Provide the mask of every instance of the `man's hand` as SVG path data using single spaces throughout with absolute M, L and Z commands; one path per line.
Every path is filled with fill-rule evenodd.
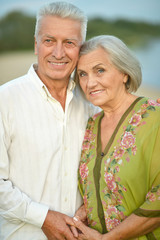
M 54 211 L 49 210 L 43 225 L 42 228 L 42 230 L 48 239 L 49 240 L 65 240 L 63 239 L 72 240 L 76 240 L 76 239 L 73 235 L 70 229 L 69 225 L 74 225 L 73 219 L 64 214 Z

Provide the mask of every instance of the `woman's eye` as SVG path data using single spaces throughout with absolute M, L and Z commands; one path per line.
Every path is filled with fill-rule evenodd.
M 104 71 L 104 69 L 98 69 L 98 73 L 103 73 Z
M 85 72 L 80 72 L 79 75 L 79 77 L 83 77 L 87 75 L 86 74 Z

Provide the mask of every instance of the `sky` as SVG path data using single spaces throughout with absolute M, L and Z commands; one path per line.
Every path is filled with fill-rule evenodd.
M 99 16 L 104 18 L 113 19 L 123 18 L 131 20 L 143 21 L 153 23 L 160 23 L 160 0 L 66 0 L 66 1 L 74 4 L 86 13 L 89 18 L 92 17 Z M 57 1 L 55 0 L 25 0 L 27 1 L 19 0 L 0 0 L 0 18 L 4 16 L 9 12 L 15 10 L 19 10 L 30 14 L 35 15 L 40 6 L 46 3 Z

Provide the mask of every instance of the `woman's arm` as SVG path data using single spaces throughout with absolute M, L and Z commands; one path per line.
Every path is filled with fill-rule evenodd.
M 157 228 L 160 227 L 160 217 L 151 218 L 145 217 L 141 217 L 134 214 L 132 214 L 128 217 L 114 229 L 110 231 L 110 232 L 103 235 L 102 235 L 96 231 L 86 226 L 78 219 L 77 220 L 74 218 L 75 225 L 78 229 L 82 231 L 82 234 L 79 235 L 79 239 L 98 240 L 122 240 L 129 239 L 141 236 L 151 232 Z
M 151 218 L 147 217 L 143 217 L 135 215 L 136 214 L 132 214 L 128 217 L 114 229 L 108 233 L 103 235 L 102 240 L 117 240 L 124 239 L 122 240 L 138 237 L 144 235 L 151 232 L 157 228 L 160 227 L 160 217 Z

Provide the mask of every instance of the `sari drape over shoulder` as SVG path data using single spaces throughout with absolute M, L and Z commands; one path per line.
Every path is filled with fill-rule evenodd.
M 152 217 L 160 217 L 160 105 L 154 101 L 146 98 L 137 98 L 127 110 L 121 118 L 113 134 L 104 151 L 101 151 L 101 143 L 100 134 L 101 136 L 100 124 L 104 114 L 103 111 L 89 119 L 88 122 L 82 147 L 81 159 L 79 169 L 79 186 L 81 194 L 83 198 L 88 218 L 89 226 L 97 230 L 102 233 L 106 233 L 112 230 L 128 216 L 133 213 L 139 216 Z M 160 239 L 160 227 L 153 231 L 153 232 L 141 237 L 137 238 L 142 240 L 149 239 Z

